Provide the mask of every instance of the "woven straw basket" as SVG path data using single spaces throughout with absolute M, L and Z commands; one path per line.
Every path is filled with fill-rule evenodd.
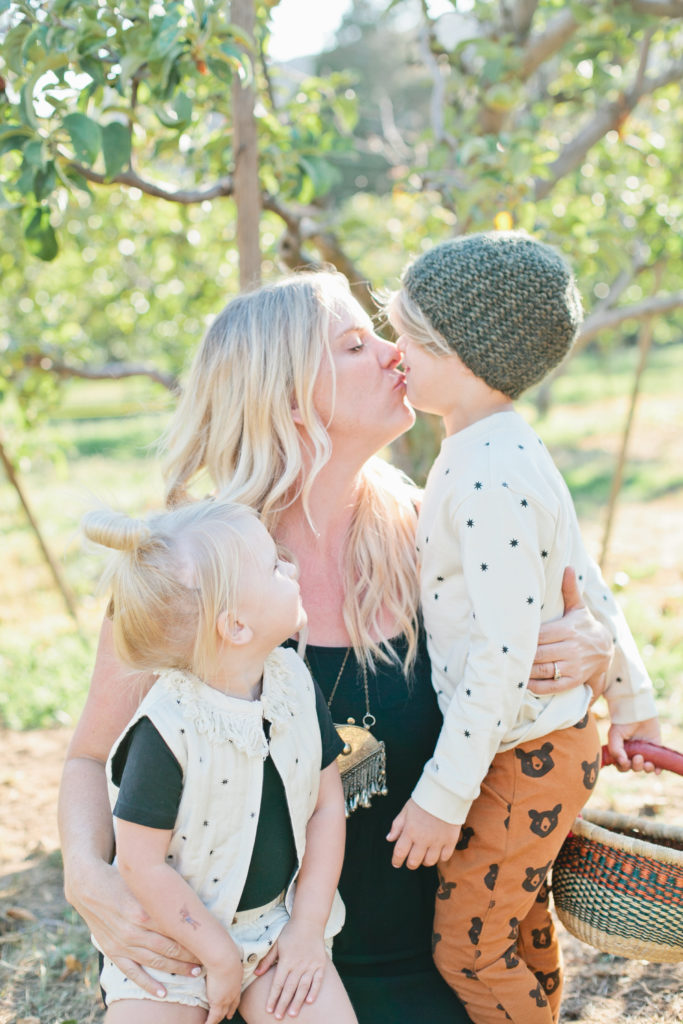
M 555 908 L 562 923 L 573 935 L 602 951 L 624 957 L 659 962 L 683 962 L 683 827 L 655 823 L 651 819 L 630 817 L 607 811 L 588 811 L 576 819 L 553 867 L 552 886 Z M 639 741 L 631 741 L 625 745 L 630 757 L 639 752 L 655 764 L 683 775 L 683 754 Z M 607 749 L 603 747 L 603 764 L 613 763 Z

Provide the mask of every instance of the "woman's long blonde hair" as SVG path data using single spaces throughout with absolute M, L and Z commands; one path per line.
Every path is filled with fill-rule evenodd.
M 233 299 L 214 320 L 196 354 L 177 410 L 162 443 L 166 450 L 164 465 L 168 504 L 173 505 L 189 500 L 189 487 L 206 473 L 221 496 L 256 508 L 269 531 L 277 536 L 278 519 L 283 510 L 299 499 L 313 531 L 309 500 L 314 481 L 332 455 L 328 431 L 315 410 L 312 395 L 322 364 L 334 368 L 329 346 L 330 330 L 352 298 L 346 278 L 336 272 L 304 272 Z M 345 581 L 344 618 L 355 653 L 372 664 L 374 656 L 386 661 L 387 654 L 374 637 L 382 636 L 381 623 L 385 614 L 408 639 L 407 665 L 411 664 L 416 651 L 418 591 L 415 540 L 417 489 L 400 471 L 375 456 L 361 470 L 355 511 L 346 541 L 343 571 Z M 296 405 L 305 431 L 298 429 L 291 412 Z M 391 651 L 390 638 L 384 637 L 384 645 Z

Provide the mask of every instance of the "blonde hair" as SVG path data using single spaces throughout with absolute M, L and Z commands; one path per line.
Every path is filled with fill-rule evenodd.
M 454 351 L 443 336 L 432 325 L 430 321 L 406 291 L 403 289 L 390 294 L 384 304 L 383 313 L 398 333 L 407 335 L 418 344 L 434 355 L 452 355 Z
M 256 508 L 267 528 L 276 535 L 281 512 L 299 499 L 313 531 L 309 502 L 312 484 L 332 454 L 327 428 L 314 408 L 313 391 L 322 365 L 332 368 L 334 394 L 334 366 L 328 342 L 334 321 L 341 319 L 352 298 L 346 277 L 333 271 L 299 273 L 233 299 L 213 322 L 195 356 L 183 394 L 163 442 L 166 449 L 164 464 L 168 503 L 172 505 L 189 499 L 188 487 L 206 472 L 221 495 Z M 374 656 L 387 661 L 387 655 L 374 637 L 382 636 L 381 619 L 387 612 L 408 640 L 408 667 L 416 652 L 418 591 L 415 541 L 417 490 L 401 472 L 375 457 L 362 468 L 354 514 L 346 540 L 344 563 L 344 619 L 356 655 L 372 665 Z M 296 405 L 305 431 L 299 431 L 291 413 Z M 383 641 L 393 656 L 388 636 Z
M 116 652 L 121 659 L 138 670 L 185 669 L 202 676 L 217 654 L 216 622 L 222 612 L 235 614 L 239 594 L 241 569 L 250 552 L 243 534 L 246 525 L 255 518 L 253 511 L 239 504 L 206 500 L 140 519 L 109 510 L 91 511 L 83 518 L 82 527 L 86 536 L 98 544 L 116 551 L 104 575 L 103 583 L 111 587 L 111 611 Z

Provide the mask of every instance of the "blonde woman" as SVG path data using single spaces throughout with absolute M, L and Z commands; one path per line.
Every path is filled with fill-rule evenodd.
M 233 300 L 214 321 L 197 353 L 167 439 L 166 476 L 170 504 L 213 491 L 256 508 L 276 541 L 298 563 L 303 604 L 308 614 L 307 662 L 326 698 L 334 721 L 363 723 L 386 748 L 386 795 L 377 795 L 349 816 L 340 890 L 347 912 L 345 927 L 335 941 L 334 959 L 361 1024 L 408 1024 L 419 1017 L 433 1024 L 465 1024 L 469 1018 L 455 995 L 436 972 L 431 959 L 432 923 L 437 876 L 434 864 L 452 852 L 449 848 L 431 850 L 420 870 L 393 869 L 387 834 L 394 817 L 409 797 L 439 733 L 440 722 L 419 615 L 415 536 L 419 492 L 406 478 L 375 455 L 414 423 L 395 346 L 381 339 L 340 274 L 320 272 L 296 275 Z M 111 866 L 112 838 L 103 765 L 113 740 L 136 709 L 139 691 L 152 683 L 151 678 L 125 690 L 115 684 L 123 672 L 113 652 L 110 621 L 104 623 L 89 697 L 72 742 L 62 784 L 60 811 L 67 896 L 89 924 L 101 948 L 133 981 L 154 992 L 146 967 L 189 973 L 197 967 L 190 953 L 147 917 Z M 578 605 L 544 629 L 533 673 L 537 692 L 577 685 L 606 673 L 619 622 L 606 629 Z M 580 604 L 573 591 L 565 604 Z

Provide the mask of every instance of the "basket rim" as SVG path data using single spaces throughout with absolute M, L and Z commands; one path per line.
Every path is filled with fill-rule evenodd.
M 642 838 L 622 835 L 612 830 L 619 827 L 632 828 L 641 828 L 644 833 L 661 838 L 683 843 L 683 827 L 657 823 L 648 818 L 628 816 L 613 811 L 585 810 L 575 820 L 571 829 L 573 834 L 631 854 L 648 857 L 660 863 L 683 867 L 683 851 L 661 846 Z

